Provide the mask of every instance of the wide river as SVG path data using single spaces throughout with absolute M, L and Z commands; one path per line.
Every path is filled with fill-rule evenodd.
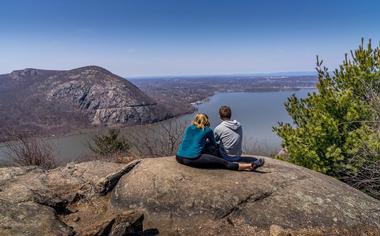
M 198 112 L 206 113 L 210 117 L 212 129 L 220 122 L 218 115 L 218 110 L 221 105 L 229 105 L 232 109 L 232 119 L 236 119 L 242 124 L 245 141 L 246 146 L 266 152 L 275 152 L 279 150 L 281 145 L 281 141 L 272 131 L 272 127 L 277 125 L 278 121 L 285 122 L 292 122 L 284 107 L 284 103 L 288 97 L 295 93 L 297 97 L 305 97 L 310 92 L 315 91 L 311 89 L 302 89 L 297 91 L 263 92 L 254 92 L 250 93 L 244 92 L 222 93 L 218 93 L 211 97 L 205 102 L 198 105 Z M 58 160 L 63 161 L 75 160 L 88 153 L 88 143 L 93 132 L 90 131 L 62 137 L 49 138 L 48 141 L 52 146 L 56 154 Z M 4 146 L 0 146 L 0 162 L 7 158 L 6 149 Z M 175 119 L 179 119 L 190 122 L 195 114 L 190 114 Z

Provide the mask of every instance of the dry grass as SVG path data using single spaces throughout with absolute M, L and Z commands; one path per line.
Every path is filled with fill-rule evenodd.
M 27 136 L 19 134 L 15 136 L 15 141 L 7 143 L 6 146 L 7 151 L 6 152 L 8 157 L 9 165 L 24 166 L 38 166 L 44 169 L 51 169 L 56 167 L 57 165 L 56 161 L 54 157 L 54 153 L 52 148 L 47 142 L 40 138 L 28 138 Z
M 182 140 L 182 136 L 186 127 L 187 123 L 176 119 L 175 119 L 157 123 L 153 124 L 133 127 L 127 130 L 125 136 L 130 147 L 130 154 L 133 156 L 138 156 L 142 158 L 151 157 L 155 157 L 170 156 L 175 155 L 179 145 Z

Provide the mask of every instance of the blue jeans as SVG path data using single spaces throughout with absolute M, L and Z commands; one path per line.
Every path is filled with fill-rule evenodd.
M 218 145 L 214 145 L 207 143 L 202 153 L 205 154 L 209 154 L 223 159 L 229 162 L 235 162 L 252 163 L 256 161 L 257 159 L 258 158 L 251 157 L 235 156 L 231 156 L 227 155 L 221 146 L 217 144 Z
M 240 162 L 242 157 L 240 156 L 228 156 L 228 155 L 223 153 L 222 151 L 221 153 L 221 157 L 225 160 L 231 162 Z
M 227 161 L 231 162 L 235 162 L 252 163 L 254 162 L 258 159 L 253 157 L 236 156 L 229 156 L 225 154 L 223 155 L 222 153 L 222 158 Z

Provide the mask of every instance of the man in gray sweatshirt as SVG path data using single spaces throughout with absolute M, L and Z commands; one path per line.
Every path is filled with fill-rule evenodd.
M 251 163 L 253 172 L 259 167 L 264 166 L 265 160 L 261 158 L 258 159 L 250 157 L 242 157 L 242 142 L 243 136 L 242 127 L 239 122 L 235 120 L 231 120 L 231 115 L 232 113 L 230 107 L 226 106 L 221 106 L 219 110 L 219 114 L 222 121 L 214 130 L 215 140 L 219 145 L 219 153 L 223 159 L 233 162 L 242 162 Z
M 226 106 L 221 106 L 219 110 L 220 119 L 223 121 L 214 129 L 215 139 L 220 145 L 220 151 L 223 158 L 232 161 L 236 161 L 240 160 L 240 157 L 242 153 L 242 142 L 243 136 L 242 127 L 240 123 L 235 120 L 231 120 L 231 111 L 230 107 Z

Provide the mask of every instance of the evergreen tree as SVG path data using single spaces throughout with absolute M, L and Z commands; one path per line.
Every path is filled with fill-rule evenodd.
M 365 167 L 378 163 L 380 146 L 379 129 L 379 110 L 380 74 L 380 47 L 373 48 L 370 41 L 365 48 L 363 41 L 357 50 L 351 52 L 350 58 L 346 53 L 345 61 L 331 74 L 317 57 L 317 68 L 318 75 L 317 92 L 309 93 L 306 98 L 300 99 L 292 95 L 285 104 L 285 108 L 293 120 L 294 125 L 281 123 L 273 129 L 282 139 L 283 146 L 288 152 L 290 162 L 342 179 L 355 175 Z
M 89 146 L 90 148 L 93 152 L 102 156 L 110 156 L 116 154 L 127 154 L 129 149 L 129 146 L 127 142 L 124 137 L 120 135 L 120 130 L 118 129 L 108 129 L 108 134 L 102 135 L 98 135 L 94 136 L 92 140 L 94 144 Z

